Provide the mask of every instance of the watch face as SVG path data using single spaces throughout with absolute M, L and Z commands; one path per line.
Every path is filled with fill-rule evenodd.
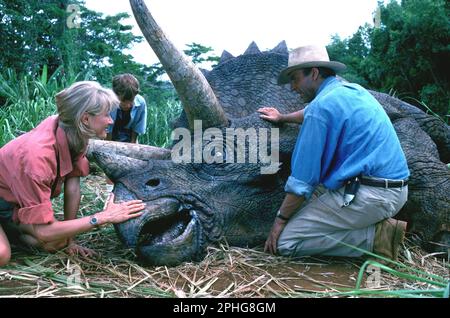
M 98 221 L 96 217 L 92 217 L 90 220 L 90 223 L 93 225 L 97 225 Z

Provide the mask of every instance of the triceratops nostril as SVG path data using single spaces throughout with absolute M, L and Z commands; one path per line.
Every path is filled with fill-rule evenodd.
M 160 183 L 160 179 L 153 179 L 149 180 L 146 184 L 147 186 L 154 187 L 158 186 Z

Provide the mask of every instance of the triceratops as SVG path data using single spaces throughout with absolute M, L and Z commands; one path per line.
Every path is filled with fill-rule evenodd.
M 262 174 L 260 169 L 265 163 L 258 162 L 249 164 L 229 163 L 177 163 L 171 160 L 171 150 L 141 145 L 129 145 L 111 142 L 91 141 L 89 154 L 115 183 L 114 192 L 117 201 L 140 199 L 146 203 L 146 210 L 142 216 L 116 226 L 117 233 L 126 246 L 135 248 L 144 261 L 152 264 L 175 265 L 185 261 L 201 260 L 209 244 L 225 238 L 230 245 L 252 247 L 265 241 L 284 195 L 284 185 L 290 173 L 290 158 L 299 130 L 297 125 L 285 124 L 279 126 L 279 156 L 280 168 L 274 173 Z M 224 50 L 219 64 L 210 71 L 201 71 L 169 41 L 156 23 L 142 0 L 130 0 L 134 15 L 145 37 L 162 63 L 178 94 L 184 110 L 176 125 L 193 130 L 196 120 L 201 120 L 203 129 L 217 127 L 224 132 L 228 128 L 271 128 L 275 125 L 261 119 L 256 111 L 261 106 L 273 105 L 285 113 L 299 110 L 305 106 L 298 95 L 285 86 L 277 86 L 277 78 L 281 70 L 287 66 L 288 50 L 284 41 L 270 51 L 261 52 L 253 42 L 242 56 L 234 57 Z M 447 252 L 450 242 L 450 173 L 444 162 L 450 162 L 450 129 L 445 123 L 413 106 L 383 93 L 371 92 L 384 108 L 393 123 L 406 156 L 411 173 L 408 202 L 396 217 L 408 221 L 408 231 L 428 250 Z M 225 156 L 217 152 L 216 156 Z

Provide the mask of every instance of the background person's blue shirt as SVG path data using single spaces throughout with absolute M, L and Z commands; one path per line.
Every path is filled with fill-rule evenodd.
M 335 190 L 343 186 L 345 181 L 353 177 L 360 175 L 391 179 L 406 179 L 409 175 L 406 159 L 393 126 L 383 108 L 369 92 L 357 84 L 343 83 L 333 76 L 326 79 L 321 85 L 315 98 L 305 110 L 303 124 L 292 155 L 291 166 L 291 175 L 288 179 L 285 188 L 286 192 L 309 198 L 317 185 L 322 184 L 328 189 Z
M 131 131 L 133 131 L 139 135 L 144 134 L 146 130 L 147 118 L 147 106 L 144 98 L 140 95 L 136 95 L 136 96 L 133 102 L 133 106 L 130 112 L 130 120 L 126 126 L 125 124 L 125 129 L 118 132 L 118 138 L 113 140 L 131 142 Z M 113 110 L 110 114 L 114 123 L 109 126 L 107 130 L 108 133 L 112 133 L 114 125 L 117 119 L 118 109 Z

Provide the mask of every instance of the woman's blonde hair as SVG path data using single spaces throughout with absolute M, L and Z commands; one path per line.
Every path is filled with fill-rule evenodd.
M 85 113 L 95 116 L 105 112 L 109 112 L 118 107 L 119 101 L 113 91 L 102 87 L 99 83 L 92 81 L 81 81 L 73 84 L 56 95 L 56 103 L 59 116 L 59 125 L 66 133 L 70 150 L 73 158 L 80 154 L 87 147 L 88 138 L 95 137 L 95 132 L 82 123 L 82 115 Z

